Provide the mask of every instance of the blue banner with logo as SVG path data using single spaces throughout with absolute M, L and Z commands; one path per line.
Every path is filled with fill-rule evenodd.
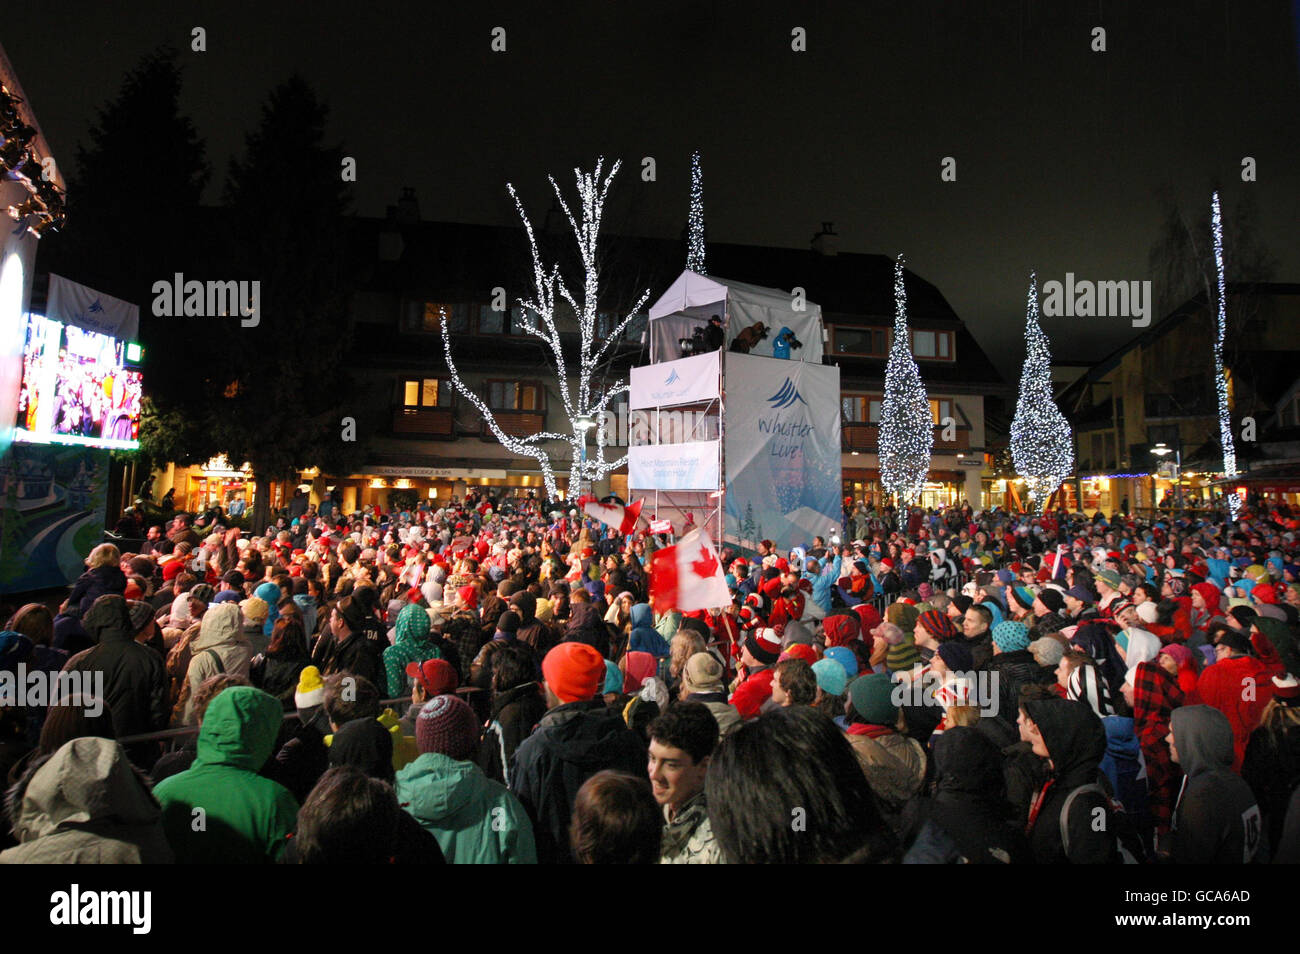
M 810 544 L 814 536 L 828 537 L 843 522 L 840 502 L 841 480 L 840 378 L 838 367 L 730 353 L 725 356 L 725 399 L 726 542 L 752 549 L 760 539 L 770 539 L 781 549 Z

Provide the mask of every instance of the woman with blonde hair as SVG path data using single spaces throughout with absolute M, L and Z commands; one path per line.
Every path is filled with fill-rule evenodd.
M 115 545 L 106 543 L 95 546 L 86 559 L 87 571 L 78 578 L 68 598 L 60 608 L 60 612 L 68 612 L 79 617 L 85 613 L 99 596 L 111 594 L 124 595 L 128 579 L 120 568 L 121 554 Z

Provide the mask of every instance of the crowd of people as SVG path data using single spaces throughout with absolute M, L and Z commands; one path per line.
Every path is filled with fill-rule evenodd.
M 300 507 L 257 536 L 181 514 L 129 553 L 101 543 L 58 610 L 36 602 L 17 609 L 0 634 L 0 769 L 9 781 L 1 862 L 746 863 L 1259 863 L 1300 861 L 1300 523 L 1287 508 L 1248 510 L 1235 522 L 1190 515 L 1017 514 L 1000 511 L 846 508 L 845 539 L 721 554 L 731 603 L 686 611 L 651 600 L 651 554 L 671 540 L 639 529 L 627 537 L 572 508 L 470 495 L 441 508 L 392 513 Z M 44 700 L 4 694 L 3 686 L 46 678 L 53 688 Z

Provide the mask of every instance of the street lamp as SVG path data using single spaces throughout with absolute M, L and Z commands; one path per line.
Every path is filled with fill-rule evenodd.
M 1174 473 L 1175 485 L 1175 496 L 1176 506 L 1179 510 L 1183 510 L 1183 500 L 1181 486 L 1181 448 L 1171 448 L 1161 441 L 1151 449 L 1151 453 L 1163 458 L 1171 453 L 1175 454 L 1175 469 Z

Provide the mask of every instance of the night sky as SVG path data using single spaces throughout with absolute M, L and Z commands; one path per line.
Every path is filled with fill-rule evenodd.
M 186 107 L 209 147 L 211 201 L 270 87 L 297 70 L 332 107 L 332 133 L 358 161 L 354 211 L 379 216 L 404 184 L 416 187 L 425 218 L 514 225 L 505 182 L 513 180 L 536 215 L 548 206 L 547 171 L 571 185 L 570 169 L 601 154 L 625 160 L 611 223 L 635 233 L 676 237 L 686 220 L 690 149 L 703 150 L 708 236 L 717 241 L 804 247 L 823 220 L 834 221 L 842 250 L 907 255 L 910 268 L 938 286 L 1012 382 L 1019 371 L 1026 277 L 1128 280 L 1151 278 L 1147 258 L 1170 197 L 1197 214 L 1220 183 L 1230 212 L 1244 189 L 1254 190 L 1262 240 L 1280 263 L 1275 279 L 1300 282 L 1300 98 L 1294 4 L 1233 1 L 1156 3 L 925 2 L 845 4 L 657 2 L 363 4 L 135 1 L 125 4 L 46 2 L 6 5 L 0 36 L 53 148 L 66 167 L 104 100 L 116 95 L 124 72 L 163 41 L 183 50 Z M 1058 357 L 1098 358 L 1134 334 L 1124 318 L 1044 319 Z M 1258 182 L 1240 182 L 1241 157 L 1257 159 Z M 643 156 L 657 159 L 658 182 L 639 180 Z M 190 30 L 207 30 L 207 53 L 190 52 Z M 940 182 L 940 160 L 957 159 L 957 182 Z M 489 49 L 495 26 L 506 28 L 506 53 Z M 1090 50 L 1095 26 L 1106 28 L 1106 53 Z M 794 27 L 806 29 L 807 52 L 790 50 Z

